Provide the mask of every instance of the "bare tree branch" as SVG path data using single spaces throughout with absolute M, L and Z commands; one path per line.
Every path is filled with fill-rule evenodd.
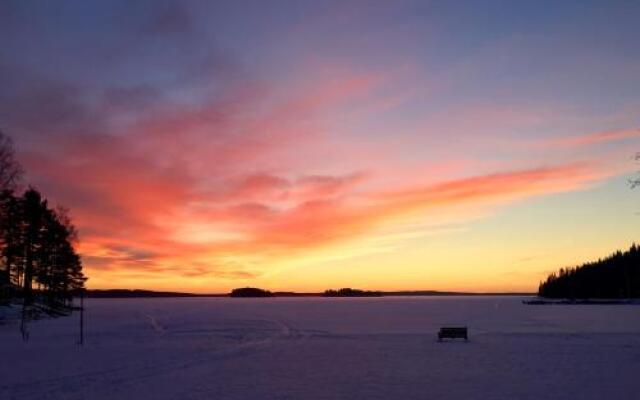
M 13 142 L 11 138 L 0 131 L 0 191 L 14 191 L 22 178 L 23 174 L 23 170 L 19 163 L 16 161 L 15 156 Z

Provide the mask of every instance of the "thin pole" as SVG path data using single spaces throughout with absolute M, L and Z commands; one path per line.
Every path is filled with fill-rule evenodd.
M 27 324 L 27 318 L 26 301 L 24 297 L 23 298 L 22 310 L 21 321 L 21 328 L 20 328 L 23 340 L 23 341 L 27 342 L 29 338 L 29 334 Z
M 81 295 L 80 316 L 80 345 L 83 345 L 84 339 L 83 341 L 84 335 L 84 289 L 81 289 Z

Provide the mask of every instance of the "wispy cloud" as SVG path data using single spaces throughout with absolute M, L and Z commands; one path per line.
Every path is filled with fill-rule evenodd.
M 640 138 L 640 129 L 628 129 L 626 130 L 618 130 L 598 132 L 576 136 L 551 139 L 544 143 L 544 145 L 555 148 L 562 148 L 573 147 L 588 146 L 612 142 L 616 142 L 628 139 L 636 138 Z
M 626 126 L 635 109 L 603 122 L 583 111 L 592 105 L 575 101 L 592 93 L 599 103 L 604 86 L 592 79 L 572 79 L 577 71 L 601 72 L 608 66 L 622 66 L 608 45 L 597 63 L 583 63 L 593 55 L 590 48 L 577 49 L 581 36 L 546 42 L 536 33 L 478 35 L 493 25 L 476 12 L 460 15 L 457 8 L 388 3 L 362 11 L 359 5 L 337 3 L 291 7 L 252 5 L 262 12 L 247 12 L 246 4 L 220 6 L 217 2 L 128 2 L 89 3 L 84 8 L 45 5 L 0 6 L 0 33 L 8 45 L 0 47 L 0 124 L 15 140 L 30 181 L 53 201 L 68 205 L 81 232 L 81 249 L 92 285 L 126 285 L 129 279 L 178 279 L 187 286 L 210 280 L 232 281 L 256 279 L 284 260 L 333 260 L 388 250 L 422 235 L 469 229 L 472 221 L 499 213 L 502 206 L 534 197 L 585 189 L 629 168 L 617 162 L 622 145 L 640 136 L 639 129 L 607 130 L 609 126 Z M 638 64 L 630 63 L 619 69 L 626 78 L 610 82 L 607 104 L 614 108 L 623 88 L 631 98 Z M 559 43 L 571 43 L 571 52 L 561 51 Z M 595 133 L 557 136 L 562 131 Z M 544 56 L 527 51 L 527 45 L 544 52 Z M 366 243 L 348 250 L 355 239 Z M 457 31 L 440 31 L 454 25 Z

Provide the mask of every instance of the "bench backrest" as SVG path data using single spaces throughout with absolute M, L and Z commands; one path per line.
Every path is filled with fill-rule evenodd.
M 444 328 L 440 328 L 440 333 L 446 335 L 463 335 L 467 333 L 467 328 L 465 327 L 442 327 Z

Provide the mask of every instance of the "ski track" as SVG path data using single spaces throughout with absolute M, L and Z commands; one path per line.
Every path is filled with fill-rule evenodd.
M 145 313 L 141 313 L 148 321 L 154 331 L 160 334 L 164 334 L 166 331 L 165 327 L 160 324 L 157 320 L 156 318 L 149 314 Z
M 110 385 L 121 386 L 131 385 L 161 375 L 170 374 L 177 370 L 182 370 L 200 367 L 210 362 L 216 362 L 223 358 L 246 356 L 263 347 L 272 345 L 280 341 L 296 341 L 305 340 L 316 334 L 323 336 L 330 335 L 323 331 L 313 331 L 307 332 L 300 330 L 281 320 L 257 319 L 241 321 L 250 324 L 260 323 L 273 326 L 277 334 L 258 339 L 241 340 L 240 343 L 219 349 L 200 352 L 194 357 L 187 361 L 173 357 L 151 365 L 145 362 L 131 363 L 124 367 L 92 371 L 84 373 L 66 375 L 54 378 L 37 380 L 24 384 L 4 385 L 0 387 L 0 393 L 5 392 L 11 393 L 11 396 L 1 400 L 26 399 L 30 398 L 39 399 L 46 399 L 49 393 L 64 393 L 66 398 L 73 398 L 83 392 L 91 391 L 91 387 L 102 387 L 106 382 Z M 158 335 L 165 335 L 172 332 L 158 322 L 155 317 L 147 313 L 139 313 Z M 209 333 L 230 331 L 227 329 L 205 331 Z M 220 335 L 212 334 L 211 338 L 221 337 Z

